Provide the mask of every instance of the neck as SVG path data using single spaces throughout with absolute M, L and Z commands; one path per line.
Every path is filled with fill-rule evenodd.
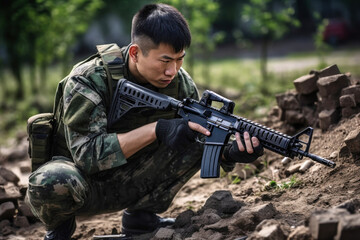
M 129 59 L 129 63 L 128 61 L 129 66 L 129 70 L 132 76 L 134 76 L 134 77 L 138 82 L 142 83 L 146 83 L 147 81 L 142 76 L 139 72 L 137 68 L 136 64 L 130 57 Z

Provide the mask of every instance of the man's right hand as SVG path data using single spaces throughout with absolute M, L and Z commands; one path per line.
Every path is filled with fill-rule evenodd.
M 190 122 L 184 119 L 179 118 L 167 120 L 163 119 L 159 119 L 156 126 L 155 132 L 158 140 L 162 142 L 171 148 L 171 149 L 181 151 L 185 150 L 188 145 L 195 142 L 195 137 L 197 136 L 197 132 L 201 133 L 208 136 L 211 133 L 207 129 L 198 124 Z

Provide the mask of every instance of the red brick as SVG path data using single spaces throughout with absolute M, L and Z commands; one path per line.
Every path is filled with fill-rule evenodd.
M 338 75 L 334 75 L 326 77 L 319 78 L 318 82 L 317 80 L 317 85 L 319 89 L 319 93 L 321 97 L 327 97 L 331 95 L 340 95 L 342 89 L 349 86 L 350 82 L 346 75 L 342 74 L 336 74 Z
M 338 226 L 337 233 L 336 237 L 333 239 L 338 240 L 348 240 L 359 239 L 360 233 L 360 214 L 353 214 L 355 215 L 343 216 L 341 219 Z
M 305 123 L 305 119 L 303 114 L 298 111 L 291 110 L 287 110 L 285 113 L 285 121 L 291 124 L 303 124 Z
M 319 123 L 320 127 L 322 130 L 326 130 L 328 129 L 330 125 L 337 123 L 340 117 L 339 111 L 336 109 L 332 109 L 334 110 L 324 110 L 319 113 Z
M 339 97 L 323 97 L 320 102 L 320 106 L 321 110 L 330 110 L 338 108 L 340 105 Z
M 342 117 L 347 118 L 349 118 L 354 115 L 360 112 L 360 107 L 344 107 L 346 108 L 342 108 Z
M 316 82 L 317 82 L 318 78 L 315 74 L 308 74 L 294 80 L 294 82 L 293 82 L 297 91 L 298 92 L 302 94 L 309 94 L 317 91 L 318 89 Z
M 353 94 L 349 94 L 341 96 L 339 100 L 340 100 L 340 106 L 343 107 L 354 107 L 356 106 L 355 95 Z
M 278 106 L 282 109 L 291 110 L 296 110 L 301 108 L 301 107 L 298 100 L 297 99 L 297 94 L 292 92 L 289 92 L 285 93 L 276 95 L 276 98 Z
M 336 64 L 329 66 L 319 71 L 319 75 L 318 73 L 319 78 L 325 77 L 333 75 L 339 74 L 341 73 L 339 69 Z
M 360 85 L 355 85 L 347 87 L 343 89 L 342 90 L 342 95 L 354 94 L 355 99 L 356 103 L 360 103 Z

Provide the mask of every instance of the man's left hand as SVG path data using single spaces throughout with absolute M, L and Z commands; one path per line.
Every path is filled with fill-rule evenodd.
M 250 137 L 249 133 L 248 132 L 244 132 L 243 136 L 244 140 L 244 144 L 242 141 L 239 133 L 237 132 L 235 135 L 236 140 L 229 146 L 225 148 L 224 153 L 225 160 L 230 161 L 244 163 L 249 163 L 254 161 L 259 157 L 263 155 L 264 151 L 264 150 L 258 138 L 254 137 Z

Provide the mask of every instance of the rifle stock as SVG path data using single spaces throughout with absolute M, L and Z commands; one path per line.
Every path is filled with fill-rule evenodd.
M 210 130 L 211 135 L 206 137 L 204 142 L 205 146 L 201 166 L 201 178 L 219 178 L 220 164 L 223 149 L 232 134 L 238 132 L 242 135 L 246 130 L 251 136 L 256 136 L 264 147 L 283 156 L 292 158 L 297 157 L 301 160 L 304 156 L 329 167 L 335 168 L 336 164 L 331 161 L 308 152 L 311 144 L 313 129 L 308 127 L 293 136 L 289 136 L 247 119 L 232 114 L 235 104 L 230 100 L 208 90 L 204 91 L 202 98 L 199 102 L 193 99 L 188 98 L 181 101 L 153 91 L 121 78 L 118 83 L 110 111 L 108 121 L 110 126 L 120 120 L 123 115 L 133 108 L 141 108 L 145 107 L 164 110 L 164 111 L 177 110 L 178 115 L 187 120 L 197 123 Z M 219 102 L 223 104 L 222 108 L 218 109 L 211 106 L 213 101 Z M 307 142 L 301 139 L 305 134 L 308 137 Z

